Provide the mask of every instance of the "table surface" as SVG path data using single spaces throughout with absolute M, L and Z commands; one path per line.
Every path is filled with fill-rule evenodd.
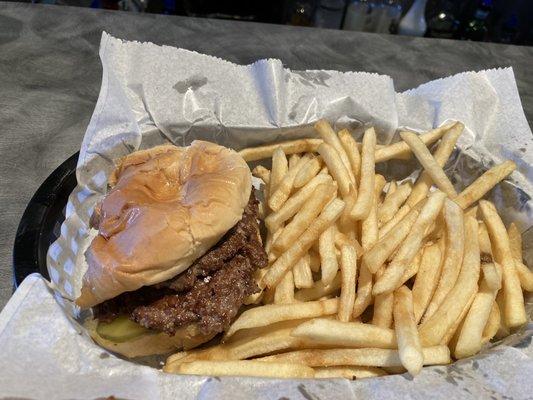
M 523 105 L 530 125 L 533 119 L 533 74 L 528 69 L 533 63 L 533 48 L 493 44 L 404 37 L 263 24 L 128 13 L 77 8 L 0 2 L 0 173 L 0 311 L 12 294 L 12 247 L 18 223 L 28 201 L 45 178 L 68 157 L 78 150 L 98 96 L 101 79 L 101 69 L 98 53 L 100 37 L 103 30 L 117 37 L 180 47 L 223 58 L 236 63 L 247 64 L 262 58 L 280 58 L 289 69 L 307 69 L 358 70 L 391 75 L 398 91 L 412 88 L 427 81 L 464 71 L 510 66 L 514 69 Z

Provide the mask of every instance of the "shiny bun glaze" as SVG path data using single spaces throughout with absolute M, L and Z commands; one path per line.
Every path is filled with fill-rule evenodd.
M 219 241 L 226 232 L 240 220 L 250 195 L 251 187 L 251 173 L 245 161 L 233 150 L 209 142 L 195 141 L 188 147 L 165 145 L 133 153 L 123 158 L 109 180 L 112 188 L 96 209 L 92 222 L 99 232 L 86 253 L 88 268 L 84 276 L 81 293 L 76 302 L 82 308 L 90 307 L 127 291 L 131 291 L 167 280 L 186 270 L 193 262 Z

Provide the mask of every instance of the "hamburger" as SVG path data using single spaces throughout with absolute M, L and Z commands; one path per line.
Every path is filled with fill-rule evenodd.
M 99 231 L 86 252 L 88 268 L 83 277 L 81 292 L 75 303 L 82 308 L 93 308 L 93 318 L 85 323 L 93 339 L 103 347 L 128 357 L 146 356 L 195 347 L 209 340 L 228 327 L 247 297 L 259 290 L 254 278 L 255 271 L 268 265 L 259 233 L 257 201 L 253 194 L 250 170 L 243 158 L 233 150 L 206 141 L 195 141 L 188 147 L 165 145 L 135 152 L 119 160 L 109 180 L 109 190 L 101 202 L 95 207 L 90 225 Z

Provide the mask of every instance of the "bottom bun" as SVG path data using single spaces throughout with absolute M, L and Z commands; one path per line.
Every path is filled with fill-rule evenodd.
M 91 337 L 97 344 L 106 349 L 113 352 L 124 356 L 130 358 L 154 355 L 160 355 L 183 349 L 186 350 L 196 347 L 212 339 L 216 334 L 206 336 L 199 333 L 196 325 L 189 325 L 176 331 L 176 334 L 172 336 L 164 333 L 156 333 L 143 335 L 129 341 L 117 343 L 106 339 L 100 336 L 96 331 L 98 320 L 90 319 L 83 324 L 88 331 Z

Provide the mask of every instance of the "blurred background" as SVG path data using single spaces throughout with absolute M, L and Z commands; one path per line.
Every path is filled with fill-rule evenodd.
M 119 10 L 123 11 L 156 13 L 198 17 L 294 25 L 380 33 L 517 44 L 522 45 L 533 45 L 533 0 L 347 0 L 144 0 L 35 0 L 32 2 Z

